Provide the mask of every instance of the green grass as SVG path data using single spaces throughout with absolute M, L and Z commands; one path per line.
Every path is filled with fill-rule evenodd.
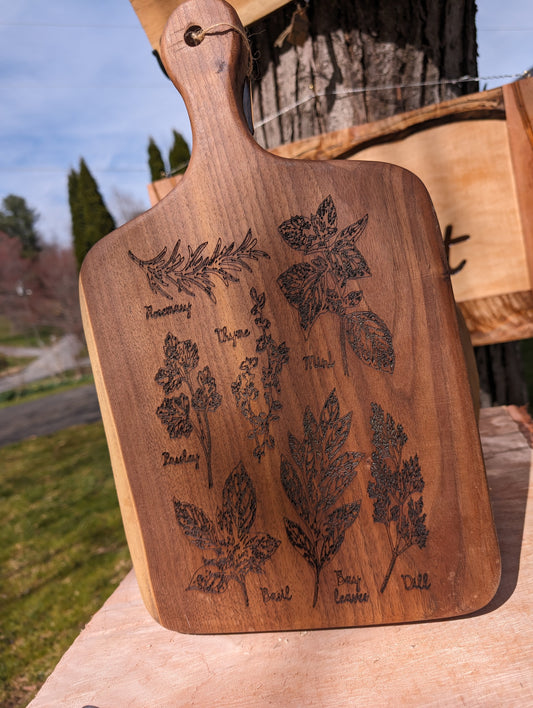
M 71 428 L 53 435 L 17 443 L 0 449 L 0 639 L 0 705 L 11 708 L 26 705 L 90 618 L 99 608 L 131 567 L 118 506 L 103 429 L 101 423 Z

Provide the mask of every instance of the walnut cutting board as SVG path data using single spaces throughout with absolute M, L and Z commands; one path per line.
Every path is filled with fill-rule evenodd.
M 186 100 L 194 132 L 191 164 L 178 186 L 153 209 L 107 236 L 89 252 L 81 272 L 82 310 L 126 533 L 143 598 L 152 616 L 167 628 L 194 633 L 302 629 L 423 620 L 465 614 L 486 605 L 498 587 L 500 565 L 476 423 L 441 238 L 432 205 L 423 185 L 411 173 L 386 164 L 363 162 L 309 162 L 278 158 L 260 149 L 247 130 L 240 100 L 248 58 L 236 13 L 222 0 L 189 0 L 171 15 L 161 45 L 167 71 Z M 213 27 L 198 45 L 187 30 Z

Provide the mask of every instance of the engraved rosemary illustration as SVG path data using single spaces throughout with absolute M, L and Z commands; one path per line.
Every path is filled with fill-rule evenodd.
M 262 334 L 256 339 L 256 353 L 267 360 L 261 369 L 261 382 L 266 410 L 260 406 L 256 377 L 259 364 L 259 356 L 247 357 L 239 366 L 241 372 L 231 386 L 237 407 L 249 423 L 251 430 L 247 436 L 255 441 L 254 455 L 260 462 L 267 449 L 274 449 L 275 440 L 270 431 L 271 424 L 279 419 L 278 414 L 282 407 L 281 402 L 275 396 L 281 392 L 280 375 L 283 367 L 289 360 L 289 349 L 284 342 L 277 344 L 270 333 L 271 322 L 262 314 L 266 300 L 264 291 L 260 296 L 254 287 L 249 293 L 253 303 L 251 314 L 255 317 L 254 322 Z
M 194 249 L 187 245 L 187 254 L 181 254 L 181 238 L 177 241 L 168 259 L 166 246 L 153 259 L 141 260 L 129 250 L 127 255 L 146 272 L 149 285 L 152 291 L 172 300 L 173 298 L 169 291 L 172 286 L 176 287 L 178 292 L 183 292 L 190 296 L 195 296 L 194 289 L 202 290 L 216 304 L 216 299 L 213 291 L 215 286 L 214 277 L 220 279 L 226 287 L 240 281 L 236 274 L 244 270 L 253 272 L 247 261 L 256 261 L 262 258 L 270 258 L 267 253 L 256 248 L 258 240 L 253 237 L 250 229 L 241 243 L 236 246 L 234 242 L 224 247 L 219 238 L 211 255 L 204 254 L 209 242 L 204 242 Z
M 423 511 L 423 503 L 422 492 L 425 486 L 417 454 L 406 460 L 402 460 L 403 449 L 408 439 L 402 425 L 396 423 L 389 413 L 385 414 L 382 408 L 377 403 L 372 403 L 371 427 L 373 432 L 372 442 L 375 449 L 372 453 L 371 475 L 375 480 L 368 483 L 368 496 L 374 500 L 373 521 L 384 524 L 391 552 L 391 560 L 380 589 L 381 594 L 385 591 L 395 564 L 398 557 L 414 545 L 421 549 L 425 547 L 428 535 L 428 530 L 425 524 L 426 515 Z
M 292 217 L 280 225 L 278 229 L 281 236 L 290 247 L 307 255 L 313 256 L 312 260 L 299 262 L 292 265 L 278 277 L 277 282 L 289 303 L 298 310 L 302 329 L 306 338 L 319 315 L 330 313 L 339 317 L 339 331 L 344 375 L 349 376 L 346 341 L 363 363 L 377 370 L 393 373 L 395 360 L 392 336 L 385 322 L 366 306 L 362 290 L 348 290 L 346 282 L 371 277 L 370 268 L 364 257 L 355 245 L 367 226 L 368 214 L 339 232 L 337 225 L 337 212 L 331 194 L 318 207 L 316 214 L 311 214 L 309 218 L 300 215 Z
M 215 524 L 203 510 L 193 504 L 173 499 L 176 520 L 190 542 L 209 554 L 202 558 L 202 564 L 194 573 L 187 589 L 217 594 L 225 593 L 232 580 L 236 582 L 242 590 L 246 607 L 250 604 L 245 579 L 249 573 L 264 573 L 264 565 L 273 555 L 280 544 L 279 540 L 266 533 L 251 533 L 256 514 L 256 493 L 252 482 L 241 461 L 234 469 L 225 482 L 222 494 L 222 506 L 217 508 Z
M 207 365 L 197 373 L 195 384 L 192 372 L 198 367 L 199 357 L 197 344 L 190 340 L 181 341 L 169 332 L 166 336 L 163 349 L 165 358 L 164 364 L 155 375 L 155 381 L 161 386 L 166 395 L 156 412 L 161 421 L 166 427 L 170 438 L 175 439 L 183 437 L 188 438 L 193 431 L 197 436 L 205 456 L 207 468 L 208 485 L 211 489 L 213 484 L 211 464 L 211 437 L 208 414 L 219 408 L 222 398 L 216 388 L 216 382 Z M 170 395 L 178 392 L 184 383 L 190 394 L 182 392 L 177 395 Z M 195 421 L 191 416 L 191 407 L 195 414 Z
M 346 451 L 341 453 L 351 428 L 352 411 L 341 417 L 335 389 L 329 395 L 317 421 L 308 406 L 305 412 L 303 422 L 304 437 L 301 442 L 289 432 L 288 441 L 294 464 L 282 454 L 281 459 L 281 482 L 287 496 L 300 518 L 301 524 L 285 517 L 286 532 L 290 542 L 314 570 L 314 584 L 313 607 L 315 607 L 318 599 L 320 576 L 323 567 L 332 560 L 342 545 L 346 532 L 359 515 L 361 500 L 344 503 L 334 508 L 335 504 L 351 484 L 357 473 L 356 469 L 363 456 L 360 452 Z

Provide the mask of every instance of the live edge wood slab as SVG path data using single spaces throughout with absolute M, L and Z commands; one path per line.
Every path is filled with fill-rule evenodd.
M 487 608 L 465 618 L 411 624 L 301 632 L 193 636 L 168 631 L 154 622 L 145 609 L 132 571 L 72 644 L 29 708 L 79 708 L 84 705 L 133 708 L 213 705 L 232 708 L 274 706 L 336 708 L 340 706 L 372 707 L 379 706 L 439 707 L 452 706 L 514 708 L 533 704 L 533 625 L 531 621 L 533 606 L 533 516 L 531 474 L 532 451 L 514 419 L 520 409 L 498 408 L 481 410 L 480 429 L 494 514 L 503 561 L 500 587 Z
M 467 613 L 486 605 L 499 585 L 500 563 L 479 439 L 440 232 L 424 185 L 409 172 L 386 164 L 358 162 L 311 162 L 278 158 L 260 149 L 247 130 L 241 100 L 248 56 L 235 11 L 221 0 L 183 3 L 170 18 L 161 45 L 166 70 L 186 100 L 194 133 L 191 164 L 177 187 L 153 209 L 104 238 L 89 253 L 81 271 L 82 311 L 126 532 L 143 599 L 152 615 L 166 627 L 191 634 L 322 628 L 425 620 Z

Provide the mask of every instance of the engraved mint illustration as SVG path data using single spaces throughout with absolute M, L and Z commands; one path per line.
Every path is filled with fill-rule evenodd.
M 267 448 L 274 449 L 275 441 L 270 431 L 270 424 L 280 419 L 278 414 L 282 407 L 281 402 L 275 396 L 280 393 L 281 388 L 279 379 L 283 365 L 289 361 L 289 349 L 284 342 L 277 344 L 270 333 L 271 322 L 262 314 L 266 299 L 264 293 L 259 295 L 254 287 L 249 293 L 254 304 L 251 313 L 255 318 L 254 322 L 261 333 L 256 342 L 256 351 L 264 363 L 261 367 L 261 382 L 265 407 L 261 405 L 257 379 L 260 360 L 258 356 L 246 358 L 240 365 L 241 372 L 230 386 L 238 408 L 249 423 L 251 430 L 247 437 L 255 440 L 254 456 L 261 460 Z
M 222 506 L 217 508 L 215 524 L 202 509 L 190 503 L 182 502 L 174 498 L 173 502 L 177 522 L 189 541 L 205 552 L 201 566 L 194 573 L 187 589 L 217 594 L 225 593 L 232 580 L 239 585 L 243 593 L 245 605 L 249 605 L 246 577 L 249 573 L 263 573 L 265 563 L 272 557 L 281 542 L 267 533 L 251 533 L 256 514 L 256 494 L 253 484 L 241 462 L 234 469 L 225 482 L 222 495 Z
M 290 247 L 313 258 L 292 265 L 278 277 L 277 281 L 288 302 L 299 311 L 300 323 L 306 337 L 319 316 L 328 313 L 336 315 L 339 319 L 339 332 L 344 374 L 349 376 L 346 341 L 362 362 L 375 369 L 392 373 L 394 369 L 395 359 L 392 336 L 387 326 L 365 303 L 362 290 L 348 290 L 347 282 L 371 277 L 371 271 L 364 257 L 355 245 L 367 226 L 368 214 L 339 232 L 337 225 L 337 212 L 331 194 L 319 205 L 317 212 L 309 217 L 293 216 L 279 226 L 279 233 Z
M 169 257 L 166 260 L 167 246 L 152 259 L 142 260 L 128 250 L 129 257 L 146 272 L 149 285 L 154 293 L 163 295 L 168 299 L 174 299 L 168 290 L 173 286 L 190 296 L 195 296 L 194 289 L 202 290 L 216 304 L 216 299 L 213 292 L 215 285 L 213 279 L 215 275 L 227 287 L 232 283 L 240 282 L 236 273 L 246 270 L 253 272 L 247 261 L 270 257 L 267 253 L 256 248 L 257 239 L 252 237 L 251 228 L 238 246 L 234 243 L 224 246 L 219 238 L 211 255 L 204 254 L 209 242 L 201 243 L 194 251 L 189 245 L 185 254 L 181 254 L 181 240 L 177 241 Z
M 424 483 L 417 454 L 406 460 L 402 460 L 403 449 L 408 439 L 402 425 L 397 425 L 390 414 L 385 415 L 383 409 L 377 403 L 372 403 L 371 425 L 373 432 L 372 442 L 375 448 L 372 454 L 371 475 L 375 480 L 368 483 L 368 494 L 374 501 L 373 521 L 385 525 L 392 558 L 380 589 L 381 594 L 385 591 L 395 564 L 398 557 L 414 545 L 421 549 L 426 545 L 428 530 L 425 525 L 426 515 L 423 511 L 423 501 L 422 494 Z
M 220 405 L 222 397 L 216 390 L 216 382 L 207 365 L 193 376 L 193 371 L 198 367 L 199 361 L 198 346 L 191 340 L 181 341 L 169 332 L 165 339 L 164 348 L 165 362 L 155 375 L 155 380 L 163 389 L 166 396 L 156 412 L 161 421 L 167 428 L 170 438 L 189 437 L 193 431 L 197 435 L 204 452 L 207 466 L 208 486 L 213 487 L 211 464 L 211 437 L 208 414 L 216 410 Z M 171 396 L 184 385 L 189 394 L 182 392 L 178 395 Z M 191 408 L 195 416 L 191 418 Z
M 350 431 L 352 412 L 341 417 L 336 393 L 334 389 L 329 395 L 317 421 L 308 406 L 303 421 L 304 437 L 301 442 L 289 432 L 288 440 L 293 462 L 281 455 L 281 481 L 288 498 L 299 516 L 300 523 L 284 518 L 286 530 L 290 542 L 314 570 L 314 585 L 313 608 L 317 603 L 321 571 L 326 564 L 332 560 L 342 545 L 346 532 L 359 515 L 361 500 L 335 505 L 357 474 L 356 469 L 362 457 L 362 453 L 349 451 L 341 452 Z

